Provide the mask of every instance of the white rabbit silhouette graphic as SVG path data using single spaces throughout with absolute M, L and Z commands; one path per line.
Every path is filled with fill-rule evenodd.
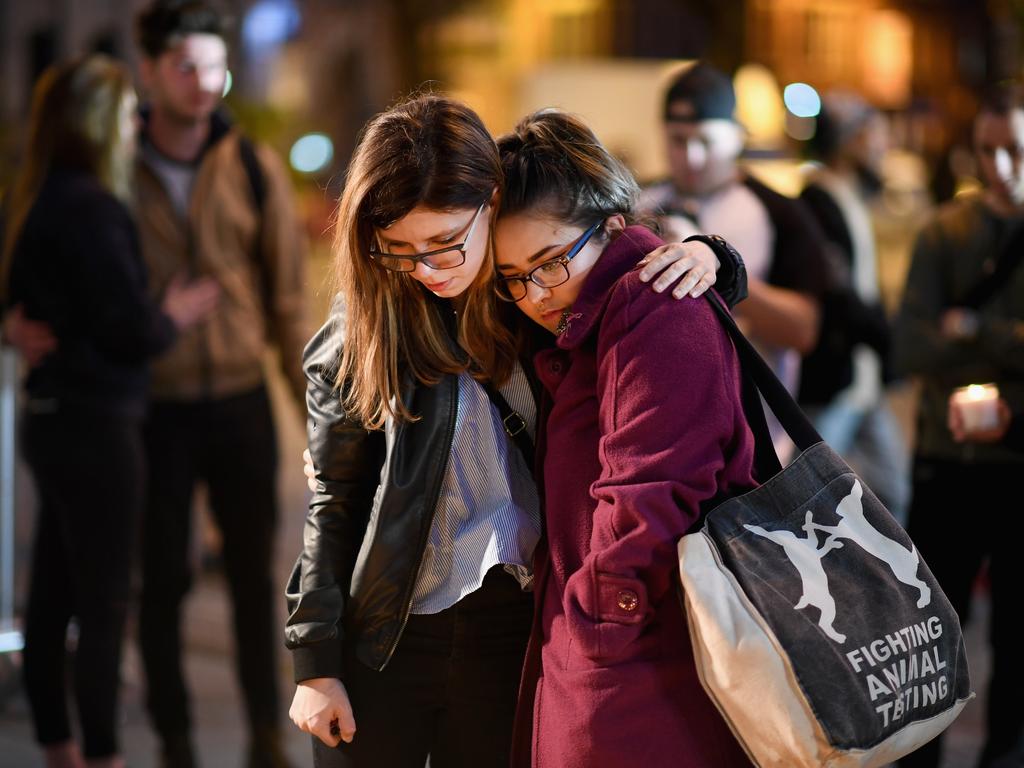
M 816 607 L 820 610 L 819 625 L 826 635 L 839 643 L 845 643 L 846 637 L 833 628 L 832 623 L 836 616 L 836 606 L 828 587 L 828 580 L 821 562 L 825 554 L 833 549 L 840 548 L 844 545 L 830 536 L 819 549 L 812 514 L 809 510 L 806 514 L 804 529 L 807 535 L 804 539 L 789 530 L 768 531 L 759 526 L 745 525 L 747 529 L 782 546 L 787 557 L 796 568 L 802 580 L 803 594 L 794 608 L 799 610 L 808 606 Z
M 886 536 L 871 524 L 864 514 L 862 500 L 863 490 L 859 481 L 855 480 L 849 494 L 840 501 L 836 509 L 841 521 L 833 527 L 814 523 L 812 511 L 807 511 L 803 527 L 806 537 L 799 537 L 790 530 L 769 531 L 759 526 L 747 524 L 745 528 L 782 546 L 787 557 L 799 573 L 804 592 L 795 607 L 796 611 L 813 605 L 821 611 L 818 623 L 827 636 L 839 643 L 844 643 L 847 637 L 832 627 L 836 617 L 836 605 L 828 587 L 828 580 L 822 564 L 823 558 L 829 551 L 843 547 L 842 539 L 854 542 L 866 552 L 886 563 L 897 580 L 918 590 L 917 608 L 924 608 L 931 603 L 931 591 L 927 584 L 916 575 L 921 561 L 916 548 L 908 550 L 898 542 Z M 817 530 L 829 534 L 824 543 L 818 548 Z
M 863 491 L 859 481 L 855 481 L 850 493 L 838 505 L 836 511 L 842 520 L 834 527 L 815 525 L 816 529 L 827 532 L 838 538 L 854 541 L 865 551 L 887 564 L 894 575 L 901 582 L 919 590 L 919 598 L 916 604 L 918 608 L 924 608 L 931 603 L 931 591 L 927 584 L 916 576 L 921 559 L 916 549 L 908 550 L 898 542 L 885 536 L 868 521 L 863 512 L 862 497 Z

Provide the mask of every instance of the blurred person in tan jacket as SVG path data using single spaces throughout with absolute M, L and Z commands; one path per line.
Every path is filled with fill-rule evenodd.
M 154 365 L 147 447 L 152 468 L 144 542 L 140 637 L 147 677 L 149 713 L 161 739 L 165 766 L 194 766 L 187 693 L 181 668 L 181 601 L 191 585 L 188 563 L 192 494 L 197 481 L 207 484 L 212 515 L 222 533 L 224 565 L 232 599 L 238 669 L 250 732 L 249 767 L 286 765 L 280 743 L 276 651 L 279 633 L 274 619 L 273 536 L 276 519 L 276 439 L 263 371 L 264 358 L 270 344 L 278 348 L 280 368 L 300 406 L 304 408 L 305 383 L 299 358 L 309 335 L 304 303 L 305 241 L 297 219 L 286 169 L 270 149 L 251 143 L 218 112 L 228 71 L 223 21 L 207 2 L 156 0 L 138 18 L 142 82 L 148 98 L 138 164 L 137 214 L 153 292 L 159 294 L 171 275 L 182 268 L 215 277 L 221 288 L 221 303 L 209 321 L 187 334 Z

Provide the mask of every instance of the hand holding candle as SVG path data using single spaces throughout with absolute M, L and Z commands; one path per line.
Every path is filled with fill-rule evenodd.
M 1009 410 L 1004 401 L 1000 399 L 998 389 L 995 384 L 974 384 L 954 390 L 949 400 L 948 417 L 948 425 L 956 441 L 991 442 L 1001 439 L 1009 421 Z

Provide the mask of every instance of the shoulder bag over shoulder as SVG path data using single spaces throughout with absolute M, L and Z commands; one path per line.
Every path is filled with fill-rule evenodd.
M 778 380 L 735 325 L 729 314 L 711 294 L 708 298 L 738 349 L 746 392 L 755 386 L 801 452 L 785 469 L 765 454 L 771 445 L 760 404 L 745 395 L 743 404 L 756 439 L 761 486 L 713 507 L 700 529 L 681 538 L 678 549 L 685 606 L 701 681 L 753 761 L 763 768 L 881 766 L 915 750 L 949 726 L 972 696 L 965 650 L 959 619 L 914 544 L 869 488 L 820 437 Z

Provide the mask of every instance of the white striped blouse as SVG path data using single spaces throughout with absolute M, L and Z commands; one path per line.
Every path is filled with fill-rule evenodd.
M 459 375 L 457 413 L 451 450 L 427 545 L 414 590 L 411 613 L 431 614 L 443 611 L 480 587 L 488 570 L 499 563 L 515 575 L 525 590 L 532 581 L 532 556 L 540 534 L 540 510 L 538 494 L 530 469 L 518 448 L 504 430 L 501 417 L 482 386 L 466 373 Z M 536 404 L 523 369 L 517 364 L 509 381 L 499 389 L 509 404 L 525 419 L 530 436 L 535 436 Z

